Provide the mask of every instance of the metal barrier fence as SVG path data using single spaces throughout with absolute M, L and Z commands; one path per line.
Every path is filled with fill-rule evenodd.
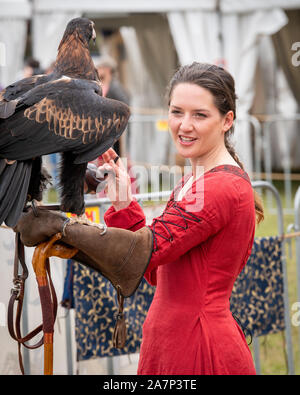
M 285 331 L 286 335 L 285 338 L 287 355 L 288 371 L 289 374 L 294 374 L 294 366 L 293 353 L 292 336 L 289 302 L 288 285 L 287 266 L 285 250 L 286 250 L 286 241 L 284 237 L 284 220 L 283 209 L 281 199 L 277 189 L 270 183 L 265 181 L 253 181 L 252 184 L 253 188 L 262 189 L 266 189 L 272 193 L 275 198 L 277 205 L 278 232 L 278 236 L 282 238 L 282 255 L 281 259 L 283 275 L 283 284 L 284 288 L 283 292 L 284 306 L 284 311 Z M 259 347 L 259 342 L 258 338 L 254 337 L 253 341 L 254 351 L 254 359 L 257 372 L 259 375 L 261 372 L 260 356 Z
M 300 114 L 286 115 L 277 114 L 275 115 L 268 115 L 262 123 L 262 128 L 261 130 L 262 134 L 261 138 L 263 151 L 263 160 L 266 176 L 266 180 L 271 183 L 273 179 L 272 176 L 272 153 L 271 134 L 278 130 L 270 128 L 275 124 L 300 121 Z M 282 165 L 284 174 L 284 180 L 285 200 L 286 212 L 292 213 L 293 211 L 292 195 L 291 160 L 291 155 L 292 147 L 289 143 L 285 128 L 281 134 L 280 139 L 281 151 L 283 155 Z M 272 201 L 270 193 L 268 196 L 268 207 L 272 207 Z
M 298 234 L 300 231 L 300 187 L 299 187 L 296 193 L 294 201 L 294 222 L 293 227 L 294 231 Z M 300 302 L 300 234 L 295 237 L 295 239 L 296 259 L 297 271 L 297 298 L 299 304 Z M 300 350 L 300 325 L 298 325 L 299 348 Z
M 249 114 L 243 116 L 236 119 L 237 126 L 239 122 L 247 122 L 253 128 L 254 134 L 255 139 L 254 148 L 253 162 L 252 167 L 254 171 L 254 179 L 260 180 L 263 169 L 262 168 L 262 152 L 261 148 L 263 145 L 263 138 L 262 127 L 259 121 L 255 116 Z

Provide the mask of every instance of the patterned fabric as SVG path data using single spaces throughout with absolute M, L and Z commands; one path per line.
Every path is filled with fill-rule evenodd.
M 242 326 L 250 330 L 253 336 L 260 336 L 285 330 L 284 315 L 283 282 L 283 276 L 281 260 L 282 252 L 282 243 L 278 237 L 256 238 L 247 264 L 240 274 L 234 285 L 232 295 L 230 300 L 232 313 L 241 321 Z
M 142 326 L 154 295 L 155 288 L 151 286 L 143 279 L 138 289 L 134 295 L 124 300 L 124 311 L 126 320 L 127 332 L 126 346 L 121 350 L 113 347 L 112 339 L 113 331 L 116 320 L 116 315 L 118 311 L 117 294 L 110 282 L 94 270 L 87 268 L 74 261 L 74 283 L 75 305 L 75 335 L 77 346 L 77 360 L 85 360 L 96 357 L 102 357 L 134 353 L 139 352 L 142 335 Z
M 69 308 L 74 308 L 74 302 L 73 281 L 73 270 L 74 264 L 73 260 L 69 259 L 67 261 L 67 268 L 64 283 L 63 297 L 62 298 L 61 305 L 66 308 L 71 309 Z

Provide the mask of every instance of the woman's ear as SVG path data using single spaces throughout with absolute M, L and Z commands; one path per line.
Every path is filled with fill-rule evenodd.
M 233 124 L 234 119 L 234 115 L 233 111 L 228 111 L 226 115 L 224 117 L 223 131 L 226 132 L 231 129 L 231 128 Z

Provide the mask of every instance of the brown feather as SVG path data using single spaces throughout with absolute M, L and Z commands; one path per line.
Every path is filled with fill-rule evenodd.
M 117 133 L 123 125 L 128 122 L 126 116 L 120 117 L 114 112 L 111 119 L 109 118 L 105 123 L 100 115 L 93 117 L 91 115 L 85 116 L 80 116 L 72 112 L 70 108 L 60 108 L 56 106 L 54 100 L 44 98 L 39 102 L 28 108 L 24 112 L 24 116 L 30 120 L 32 120 L 41 123 L 47 122 L 49 126 L 49 130 L 67 139 L 77 139 L 81 137 L 83 145 L 93 141 L 97 142 L 100 140 L 104 130 L 107 130 L 112 127 L 116 127 Z
M 99 81 L 99 78 L 90 54 L 88 47 L 84 45 L 82 41 L 78 39 L 76 31 L 70 35 L 64 38 L 60 44 L 56 61 L 54 68 L 54 70 L 63 75 L 67 75 L 72 78 L 80 78 L 92 80 Z

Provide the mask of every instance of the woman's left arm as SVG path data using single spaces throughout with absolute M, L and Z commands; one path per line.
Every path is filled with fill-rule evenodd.
M 205 189 L 197 191 L 197 194 L 186 194 L 182 201 L 175 201 L 167 206 L 162 215 L 154 220 L 150 227 L 153 235 L 153 250 L 150 262 L 147 268 L 146 276 L 157 269 L 158 266 L 172 262 L 188 252 L 192 249 L 216 234 L 230 222 L 238 209 L 240 196 L 238 188 L 231 178 L 223 179 L 217 174 L 213 178 L 205 181 Z

